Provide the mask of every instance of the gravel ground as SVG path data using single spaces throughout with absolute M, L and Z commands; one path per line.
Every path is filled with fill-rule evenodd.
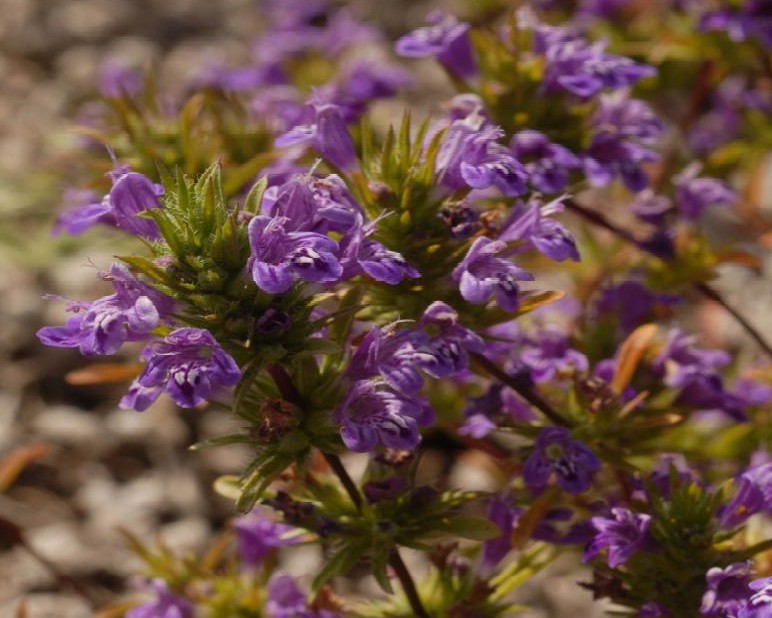
M 94 615 L 95 609 L 126 595 L 126 579 L 140 570 L 140 563 L 124 546 L 119 527 L 151 540 L 156 534 L 177 551 L 197 551 L 234 512 L 230 502 L 214 495 L 210 484 L 218 475 L 236 472 L 248 456 L 236 447 L 192 454 L 186 446 L 203 437 L 225 433 L 231 419 L 217 412 L 180 414 L 164 399 L 142 415 L 118 410 L 116 405 L 123 387 L 73 387 L 64 382 L 65 373 L 85 366 L 82 358 L 72 351 L 42 348 L 33 334 L 43 325 L 61 320 L 61 306 L 40 300 L 46 292 L 84 299 L 93 295 L 85 263 L 108 264 L 112 249 L 95 234 L 88 237 L 88 249 L 70 241 L 51 241 L 48 230 L 59 199 L 54 172 L 73 139 L 67 128 L 76 107 L 92 89 L 98 65 L 108 58 L 127 58 L 142 64 L 163 60 L 160 74 L 170 81 L 181 79 L 206 59 L 242 57 L 261 16 L 252 0 L 174 0 L 0 0 L 0 243 L 0 321 L 7 326 L 0 330 L 0 459 L 23 448 L 36 450 L 38 456 L 0 498 L 0 518 L 20 524 L 36 557 L 23 548 L 5 543 L 0 525 L 0 616 L 14 616 L 24 600 L 27 618 L 78 618 Z M 589 578 L 564 561 L 526 586 L 521 600 L 540 608 L 521 615 L 532 618 L 599 615 L 599 609 L 574 582 Z M 369 3 L 370 12 L 396 33 L 420 21 L 431 3 Z M 41 557 L 74 581 L 84 594 L 43 566 Z M 730 293 L 739 302 L 758 295 L 745 280 L 744 290 Z

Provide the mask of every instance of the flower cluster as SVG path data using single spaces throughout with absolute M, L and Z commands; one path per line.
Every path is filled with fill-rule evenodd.
M 759 147 L 746 161 L 738 137 L 759 132 L 758 143 L 771 143 L 757 112 L 768 110 L 769 66 L 757 52 L 767 46 L 768 3 L 670 3 L 663 44 L 619 44 L 645 33 L 659 43 L 647 3 L 614 1 L 529 2 L 500 21 L 473 25 L 441 11 L 388 47 L 385 34 L 321 0 L 263 1 L 267 29 L 254 41 L 252 62 L 243 67 L 203 66 L 190 86 L 201 114 L 178 102 L 184 120 L 139 112 L 152 96 L 127 66 L 105 66 L 101 89 L 108 105 L 99 121 L 115 150 L 105 198 L 73 190 L 55 230 L 76 235 L 97 224 L 140 247 L 101 275 L 113 293 L 91 302 L 68 302 L 66 324 L 41 328 L 37 336 L 46 345 L 125 359 L 139 343 L 141 368 L 119 405 L 145 411 L 164 393 L 181 408 L 225 407 L 240 428 L 201 445 L 247 444 L 250 461 L 216 485 L 246 514 L 232 523 L 233 550 L 224 539 L 200 562 L 163 553 L 146 588 L 154 598 L 130 610 L 126 618 L 215 618 L 238 615 L 295 618 L 446 616 L 494 618 L 512 613 L 512 590 L 566 547 L 581 551 L 594 576 L 586 586 L 630 616 L 756 618 L 772 615 L 766 538 L 756 538 L 772 513 L 769 413 L 772 390 L 768 358 L 701 347 L 697 294 L 738 314 L 712 285 L 718 265 L 729 262 L 758 266 L 756 255 L 716 245 L 705 218 L 717 206 L 758 229 L 761 209 L 735 206 L 757 198 Z M 431 101 L 440 110 L 421 123 L 409 112 L 385 129 L 369 104 L 416 84 L 406 59 L 434 58 L 457 93 L 449 102 Z M 322 547 L 326 559 L 318 572 L 290 576 L 285 558 L 305 543 Z M 335 580 L 359 568 L 371 575 L 384 594 L 365 603 Z M 400 556 L 403 547 L 426 552 L 428 576 L 417 583 Z M 699 55 L 717 28 L 730 32 L 726 57 Z M 457 460 L 484 479 L 480 487 L 458 487 Z M 740 322 L 769 355 L 766 339 L 741 317 Z M 147 144 L 121 132 L 145 124 Z M 159 164 L 148 165 L 154 151 L 167 153 Z M 722 113 L 732 121 L 713 131 Z

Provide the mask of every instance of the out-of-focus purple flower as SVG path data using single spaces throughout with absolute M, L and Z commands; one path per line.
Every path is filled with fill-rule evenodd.
M 545 204 L 539 198 L 533 198 L 526 203 L 518 202 L 510 215 L 503 225 L 499 240 L 508 242 L 518 240 L 525 241 L 534 247 L 540 252 L 553 260 L 562 261 L 568 259 L 579 261 L 580 257 L 572 234 L 559 222 L 549 217 L 563 212 L 564 208 L 561 197 Z
M 163 580 L 156 578 L 149 582 L 148 586 L 157 597 L 153 600 L 142 604 L 133 608 L 126 613 L 126 618 L 192 618 L 194 614 L 194 607 L 192 603 L 186 599 L 175 594 L 171 591 Z
M 457 21 L 453 16 L 441 11 L 435 11 L 427 16 L 427 21 L 430 25 L 416 30 L 398 39 L 395 45 L 395 51 L 400 56 L 417 58 L 428 57 L 436 57 L 441 64 L 450 72 L 463 79 L 469 79 L 475 77 L 477 73 L 477 67 L 469 38 L 469 24 Z
M 607 548 L 607 563 L 611 568 L 615 568 L 629 560 L 631 556 L 643 546 L 648 528 L 651 521 L 651 516 L 643 513 L 633 513 L 628 508 L 611 508 L 611 517 L 592 517 L 591 522 L 597 533 L 583 554 L 583 561 L 587 562 Z
M 534 490 L 539 491 L 545 488 L 551 476 L 555 475 L 557 485 L 562 489 L 573 494 L 579 494 L 589 489 L 593 475 L 600 469 L 600 462 L 593 452 L 584 444 L 573 439 L 568 429 L 560 427 L 550 427 L 542 429 L 536 439 L 533 453 L 527 459 L 523 468 L 523 477 L 527 485 Z
M 674 177 L 673 181 L 676 188 L 676 204 L 682 217 L 688 220 L 696 220 L 701 216 L 704 210 L 710 206 L 729 206 L 736 202 L 738 198 L 737 194 L 724 183 L 714 178 L 698 177 L 701 167 L 700 163 L 694 163 L 686 167 L 679 175 Z
M 264 610 L 267 618 L 336 618 L 340 616 L 339 612 L 328 609 L 321 609 L 317 610 L 310 607 L 307 600 L 307 595 L 299 587 L 296 581 L 292 576 L 282 573 L 275 573 L 268 582 L 267 589 L 267 597 Z
M 241 371 L 233 358 L 222 349 L 208 330 L 193 328 L 180 328 L 171 332 L 163 340 L 147 344 L 140 357 L 148 363 L 143 372 L 132 384 L 120 403 L 121 408 L 142 411 L 151 405 L 165 390 L 178 406 L 191 408 L 206 402 L 221 387 L 233 386 L 240 380 Z
M 751 516 L 762 511 L 772 512 L 772 462 L 751 467 L 740 476 L 738 490 L 733 498 L 722 511 L 719 518 L 722 528 L 733 528 L 743 523 Z
M 504 424 L 513 422 L 529 422 L 535 420 L 536 416 L 529 406 L 524 403 L 511 389 L 499 383 L 493 383 L 482 396 L 470 398 L 468 407 L 464 410 L 465 421 L 459 428 L 459 433 L 477 438 L 482 438 Z
M 724 9 L 706 13 L 701 19 L 699 28 L 703 30 L 722 30 L 726 32 L 730 39 L 736 42 L 746 41 L 751 38 L 756 38 L 768 49 L 772 48 L 772 2 L 768 0 L 746 0 L 735 9 Z
M 667 344 L 653 362 L 654 369 L 664 376 L 665 383 L 672 388 L 685 388 L 701 378 L 710 378 L 717 374 L 717 370 L 730 362 L 731 358 L 727 353 L 721 350 L 707 350 L 696 348 L 694 344 L 696 340 L 694 336 L 690 336 L 677 329 L 672 329 L 669 334 Z
M 233 92 L 252 91 L 262 86 L 267 87 L 282 85 L 286 80 L 285 72 L 277 65 L 266 63 L 233 68 L 226 67 L 218 63 L 213 63 L 200 70 L 194 81 L 197 87 L 210 88 Z
M 357 158 L 354 144 L 340 109 L 337 105 L 329 104 L 316 105 L 312 103 L 308 107 L 308 122 L 296 126 L 276 139 L 275 143 L 276 147 L 282 147 L 300 144 L 310 144 L 325 159 L 341 170 L 350 171 L 357 168 Z
M 723 617 L 736 615 L 739 610 L 745 605 L 749 595 L 748 587 L 752 565 L 751 561 L 731 564 L 725 568 L 713 567 L 707 571 L 706 576 L 708 586 L 703 596 L 700 611 L 702 615 Z
M 686 335 L 677 329 L 670 331 L 667 344 L 652 363 L 653 370 L 663 377 L 665 384 L 672 388 L 680 389 L 679 401 L 707 410 L 719 410 L 739 421 L 746 420 L 745 410 L 751 405 L 755 405 L 752 398 L 748 400 L 743 392 L 735 393 L 727 391 L 719 369 L 730 362 L 730 356 L 722 350 L 702 350 L 694 346 L 694 337 Z M 765 394 L 760 391 L 759 396 Z
M 232 525 L 235 529 L 241 565 L 249 569 L 253 569 L 261 565 L 265 558 L 277 548 L 302 542 L 303 538 L 300 533 L 300 529 L 284 524 L 273 521 L 260 512 L 253 512 L 252 514 L 236 519 Z
M 632 2 L 632 0 L 582 0 L 577 10 L 577 17 L 584 17 L 599 18 L 609 20 L 618 17 L 622 9 Z
M 617 284 L 607 286 L 603 288 L 595 305 L 595 310 L 598 314 L 612 316 L 619 320 L 619 324 L 623 333 L 628 333 L 653 317 L 657 309 L 674 305 L 680 301 L 676 295 L 658 294 L 651 291 L 641 281 L 630 279 Z
M 116 59 L 110 59 L 103 63 L 99 70 L 98 83 L 99 92 L 106 98 L 136 97 L 142 91 L 144 79 L 141 72 L 124 61 Z
M 92 203 L 63 211 L 54 227 L 55 234 L 64 231 L 70 234 L 79 234 L 96 224 L 101 223 L 117 227 L 131 234 L 154 240 L 161 236 L 155 221 L 138 216 L 144 211 L 161 207 L 159 196 L 163 194 L 163 187 L 153 182 L 142 174 L 128 171 L 127 167 L 121 166 L 109 173 L 113 183 L 111 191 L 98 203 Z
M 762 89 L 755 88 L 748 78 L 740 75 L 728 75 L 718 86 L 710 98 L 710 108 L 696 119 L 689 132 L 688 137 L 689 146 L 700 156 L 706 155 L 739 136 L 743 127 L 743 112 L 754 109 L 769 113 L 772 108 L 772 101 L 769 93 Z
M 352 385 L 336 411 L 335 415 L 341 425 L 341 436 L 346 447 L 355 452 L 370 452 L 380 444 L 392 448 L 411 450 L 417 446 L 421 439 L 418 429 L 431 423 L 434 417 L 433 411 L 422 399 L 409 398 L 371 380 L 359 380 Z
M 600 96 L 598 108 L 592 117 L 593 133 L 590 145 L 582 156 L 585 172 L 590 183 L 596 186 L 607 186 L 617 174 L 630 190 L 636 192 L 646 188 L 648 180 L 641 167 L 642 164 L 658 160 L 659 156 L 647 146 L 653 144 L 662 132 L 664 126 L 645 102 L 635 99 L 630 99 L 623 90 L 612 94 Z
M 747 586 L 752 592 L 748 600 L 737 614 L 737 618 L 772 618 L 772 576 L 751 581 Z
M 659 603 L 655 602 L 648 602 L 642 606 L 636 614 L 636 618 L 662 618 L 666 615 L 663 607 Z
M 153 329 L 159 325 L 163 317 L 171 312 L 173 301 L 150 286 L 136 279 L 124 264 L 114 264 L 109 274 L 101 274 L 103 279 L 111 282 L 115 289 L 115 293 L 89 303 L 70 303 L 67 310 L 76 314 L 63 326 L 42 328 L 36 334 L 42 343 L 55 347 L 77 347 L 84 356 L 115 354 L 125 341 L 137 341 L 147 338 Z
M 512 543 L 511 539 L 514 527 L 523 509 L 521 509 L 512 505 L 511 501 L 504 497 L 495 497 L 491 502 L 488 508 L 487 519 L 500 528 L 502 534 L 497 538 L 486 541 L 483 545 L 480 560 L 480 568 L 484 574 L 490 574 L 512 548 Z
M 326 236 L 312 232 L 286 232 L 285 225 L 290 221 L 285 217 L 276 217 L 258 216 L 251 220 L 248 227 L 249 240 L 252 253 L 248 265 L 252 277 L 259 288 L 271 294 L 279 294 L 287 291 L 292 285 L 294 279 L 298 278 L 317 283 L 333 282 L 339 279 L 343 271 L 336 255 L 338 248 L 337 242 Z
M 631 211 L 640 219 L 646 222 L 654 224 L 659 224 L 663 219 L 665 214 L 673 208 L 672 202 L 668 197 L 654 193 L 650 188 L 647 188 L 638 193 L 630 204 Z
M 348 123 L 355 120 L 365 112 L 368 104 L 378 99 L 391 97 L 400 90 L 409 87 L 413 82 L 411 74 L 401 67 L 385 62 L 377 58 L 356 61 L 342 72 L 334 85 L 334 91 L 331 96 L 332 102 L 346 110 L 343 114 Z
M 264 86 L 256 90 L 249 103 L 249 108 L 257 122 L 275 134 L 283 133 L 296 126 L 303 123 L 306 111 L 305 103 L 299 92 L 293 87 L 285 85 Z
M 507 196 L 518 196 L 526 192 L 526 171 L 507 147 L 497 141 L 503 136 L 503 131 L 498 127 L 488 124 L 483 124 L 483 119 L 477 116 L 451 122 L 437 156 L 435 170 L 439 177 L 439 185 L 450 191 L 455 191 L 469 187 L 476 189 L 495 187 Z
M 589 99 L 605 88 L 618 89 L 633 85 L 641 79 L 655 74 L 656 70 L 651 66 L 639 64 L 626 57 L 605 53 L 606 42 L 590 43 L 582 38 L 565 33 L 561 36 L 542 39 L 545 46 L 543 52 L 546 64 L 543 85 L 544 91 L 548 93 L 565 90 L 582 99 Z
M 563 372 L 572 371 L 583 374 L 588 368 L 588 361 L 585 355 L 570 347 L 568 338 L 560 331 L 553 329 L 542 329 L 537 336 L 529 338 L 528 346 L 520 355 L 521 362 L 528 367 L 535 382 L 549 382 L 557 375 Z
M 557 144 L 550 142 L 546 135 L 540 132 L 532 130 L 523 130 L 512 136 L 510 147 L 516 159 L 523 163 L 530 183 L 537 190 L 546 193 L 557 193 L 563 191 L 568 184 L 570 171 L 581 169 L 581 160 L 566 148 Z
M 453 278 L 459 282 L 459 289 L 464 299 L 473 304 L 484 304 L 494 295 L 497 303 L 504 311 L 515 311 L 519 304 L 519 289 L 518 281 L 532 281 L 533 276 L 511 262 L 497 255 L 506 250 L 506 243 L 499 240 L 495 241 L 485 237 L 479 237 L 474 241 L 466 255 L 453 272 Z

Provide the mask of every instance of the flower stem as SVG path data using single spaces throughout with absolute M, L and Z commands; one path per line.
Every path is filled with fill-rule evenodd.
M 334 473 L 338 478 L 354 504 L 357 511 L 361 514 L 363 507 L 363 502 L 361 494 L 350 476 L 346 470 L 340 458 L 335 454 L 323 452 L 324 458 Z
M 510 375 L 489 359 L 481 354 L 472 352 L 471 356 L 486 372 L 514 390 L 524 399 L 541 412 L 554 423 L 559 426 L 570 427 L 571 423 L 560 414 L 544 399 L 536 392 L 528 382 L 516 376 Z
M 402 586 L 406 597 L 414 614 L 419 618 L 430 618 L 423 605 L 412 577 L 396 548 L 390 552 L 389 565 L 394 571 Z M 348 473 L 339 457 L 335 454 L 323 452 L 324 457 L 334 473 L 338 478 L 360 514 L 363 509 L 363 501 L 362 496 L 355 483 Z
M 414 614 L 420 618 L 429 618 L 429 615 L 423 606 L 416 587 L 411 575 L 396 548 L 392 550 L 389 560 L 389 564 L 392 568 L 399 579 L 412 610 Z

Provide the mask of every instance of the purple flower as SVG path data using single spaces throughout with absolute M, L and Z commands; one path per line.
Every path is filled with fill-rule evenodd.
M 745 41 L 751 38 L 757 38 L 767 49 L 772 48 L 772 2 L 768 0 L 746 0 L 737 9 L 731 10 L 727 9 L 709 12 L 702 17 L 699 27 L 704 30 L 724 30 L 731 40 L 737 42 Z
M 236 519 L 233 524 L 236 534 L 240 559 L 243 566 L 252 569 L 258 567 L 271 552 L 280 547 L 302 542 L 303 538 L 299 535 L 300 529 L 276 522 L 266 517 L 264 513 L 255 512 L 249 515 Z
M 68 311 L 78 314 L 68 320 L 65 326 L 41 328 L 36 334 L 42 343 L 55 347 L 77 347 L 84 356 L 115 354 L 124 342 L 145 339 L 160 324 L 162 317 L 172 311 L 172 300 L 135 278 L 124 264 L 114 264 L 109 274 L 101 274 L 103 279 L 112 283 L 116 293 L 89 303 L 70 303 Z
M 371 380 L 360 380 L 353 384 L 336 411 L 336 417 L 341 425 L 341 436 L 346 447 L 355 452 L 370 452 L 380 444 L 390 448 L 411 450 L 417 446 L 420 441 L 419 427 L 429 425 L 433 420 L 433 412 L 423 400 L 409 398 Z
M 477 68 L 468 34 L 470 27 L 467 23 L 459 22 L 452 16 L 441 11 L 435 11 L 427 16 L 427 21 L 430 25 L 416 30 L 398 39 L 395 45 L 396 54 L 406 57 L 419 58 L 433 56 L 450 72 L 463 79 L 473 78 L 477 73 Z
M 126 618 L 192 618 L 194 613 L 194 605 L 187 600 L 174 594 L 163 580 L 156 578 L 148 583 L 148 587 L 155 593 L 156 597 L 154 600 L 142 604 L 133 608 L 126 613 Z
M 711 376 L 720 368 L 728 364 L 732 358 L 725 352 L 720 350 L 705 350 L 694 347 L 696 337 L 687 335 L 678 329 L 673 329 L 669 332 L 667 344 L 653 362 L 654 369 L 665 375 L 665 382 L 669 387 L 680 388 L 687 386 L 697 378 L 704 376 Z
M 458 313 L 448 305 L 440 301 L 434 301 L 425 311 L 418 324 L 423 332 L 417 347 L 420 355 L 416 360 L 419 367 L 430 376 L 440 379 L 451 377 L 465 369 L 468 364 L 468 352 L 482 353 L 486 347 L 480 336 L 458 323 Z
M 739 487 L 734 497 L 721 512 L 719 521 L 722 528 L 726 529 L 735 527 L 745 522 L 748 518 L 757 513 L 765 510 L 772 511 L 772 462 L 748 468 L 740 477 Z
M 671 201 L 668 197 L 654 193 L 650 188 L 647 188 L 637 194 L 629 206 L 635 216 L 644 221 L 655 225 L 661 223 L 666 213 L 673 209 L 673 205 Z
M 451 123 L 438 153 L 435 168 L 441 186 L 450 191 L 456 191 L 469 187 L 476 189 L 497 188 L 506 196 L 518 196 L 526 192 L 526 172 L 507 147 L 497 141 L 503 136 L 503 131 L 498 127 L 488 124 L 481 124 L 483 119 L 474 115 L 463 120 L 456 120 Z
M 321 178 L 305 175 L 295 175 L 279 186 L 271 186 L 265 192 L 261 206 L 262 214 L 272 218 L 281 217 L 285 218 L 284 227 L 289 232 L 307 231 L 324 234 L 330 231 L 345 232 L 355 225 L 361 218 L 363 212 L 361 207 L 352 196 L 339 176 L 331 175 Z
M 233 358 L 225 352 L 207 330 L 194 328 L 180 328 L 171 332 L 163 340 L 147 344 L 140 357 L 148 362 L 143 372 L 133 383 L 120 403 L 120 408 L 143 411 L 157 399 L 164 390 L 181 407 L 190 408 L 200 405 L 209 399 L 218 388 L 235 385 L 240 380 L 241 372 Z
M 459 289 L 464 299 L 473 304 L 484 304 L 494 295 L 497 303 L 504 311 L 515 311 L 519 304 L 519 289 L 518 281 L 531 281 L 534 277 L 509 261 L 496 256 L 506 250 L 506 243 L 502 241 L 495 241 L 485 237 L 479 237 L 474 241 L 466 255 L 452 273 L 454 279 L 459 282 Z
M 529 347 L 520 354 L 520 359 L 530 370 L 534 382 L 549 382 L 557 375 L 569 371 L 580 373 L 586 372 L 588 368 L 588 361 L 585 355 L 571 348 L 567 337 L 562 333 L 553 329 L 544 329 L 528 343 Z
M 679 298 L 674 295 L 657 294 L 648 289 L 644 284 L 634 279 L 630 279 L 617 284 L 609 285 L 603 288 L 595 305 L 595 311 L 599 314 L 616 318 L 623 333 L 628 333 L 654 316 L 659 308 L 672 306 L 678 302 Z
M 426 358 L 427 354 L 420 351 L 420 347 L 425 340 L 424 335 L 411 331 L 397 331 L 397 323 L 382 328 L 374 326 L 364 337 L 351 358 L 346 374 L 352 380 L 363 380 L 379 375 L 395 390 L 410 395 L 417 393 L 423 385 L 423 378 L 418 370 L 419 362 L 428 363 L 430 359 Z
M 497 538 L 486 541 L 483 545 L 480 561 L 480 569 L 485 573 L 491 573 L 512 548 L 512 534 L 522 510 L 512 505 L 510 500 L 503 497 L 495 497 L 490 503 L 486 518 L 500 528 L 502 534 Z
M 738 612 L 737 618 L 772 618 L 772 576 L 751 581 L 748 586 L 753 592 L 747 602 Z
M 543 205 L 539 198 L 533 198 L 527 203 L 518 203 L 504 225 L 498 240 L 507 241 L 525 241 L 532 245 L 540 252 L 553 260 L 562 261 L 568 259 L 579 261 L 580 257 L 572 234 L 560 223 L 548 217 L 563 212 L 562 197 Z
M 591 450 L 582 443 L 574 440 L 567 429 L 560 427 L 543 428 L 537 437 L 534 450 L 524 464 L 523 477 L 527 485 L 533 490 L 540 491 L 546 487 L 550 477 L 554 474 L 559 487 L 572 494 L 582 493 L 590 488 L 592 476 L 600 469 L 600 462 Z
M 291 222 L 285 217 L 256 216 L 249 222 L 248 231 L 251 253 L 248 266 L 253 279 L 259 288 L 271 294 L 279 294 L 287 291 L 291 286 L 295 278 L 318 283 L 338 281 L 342 274 L 343 269 L 335 254 L 338 250 L 338 244 L 333 240 L 315 232 L 286 232 L 286 226 Z
M 652 66 L 638 64 L 628 58 L 605 53 L 605 42 L 589 43 L 583 39 L 566 33 L 564 36 L 545 39 L 546 47 L 543 51 L 546 63 L 543 87 L 547 93 L 564 90 L 582 99 L 588 99 L 605 88 L 619 89 L 634 84 L 641 79 L 655 74 L 656 70 Z
M 128 171 L 127 167 L 119 167 L 109 173 L 113 183 L 111 191 L 98 203 L 92 203 L 64 211 L 59 218 L 54 228 L 56 232 L 64 230 L 71 234 L 78 234 L 98 223 L 102 223 L 122 229 L 131 234 L 140 236 L 153 240 L 160 238 L 160 233 L 155 221 L 138 216 L 144 211 L 161 207 L 159 196 L 163 194 L 163 187 L 153 182 L 142 174 Z
M 120 98 L 125 97 L 132 98 L 138 95 L 143 89 L 144 81 L 142 73 L 129 65 L 125 61 L 117 59 L 110 59 L 102 64 L 99 70 L 99 91 L 105 98 Z
M 676 204 L 682 217 L 688 220 L 696 220 L 701 216 L 704 210 L 710 206 L 730 206 L 738 200 L 738 195 L 722 182 L 713 178 L 703 178 L 697 177 L 701 168 L 700 163 L 693 163 L 673 179 L 676 189 Z
M 345 279 L 363 272 L 378 281 L 392 285 L 396 285 L 406 278 L 420 278 L 419 272 L 406 261 L 401 254 L 388 249 L 378 242 L 367 238 L 371 234 L 376 231 L 375 221 L 364 225 L 360 215 L 355 223 L 341 240 L 342 265 Z
M 604 549 L 608 549 L 607 558 L 608 566 L 615 568 L 624 563 L 636 552 L 642 547 L 652 517 L 642 513 L 634 513 L 625 508 L 611 508 L 611 517 L 592 517 L 591 522 L 597 533 L 584 552 L 583 561 L 587 562 L 598 554 Z
M 332 102 L 344 109 L 343 115 L 347 122 L 352 122 L 361 117 L 366 111 L 368 104 L 377 99 L 392 97 L 398 91 L 412 84 L 412 79 L 410 74 L 402 68 L 385 62 L 376 58 L 369 58 L 365 60 L 358 60 L 345 70 L 333 87 L 333 91 L 330 96 Z
M 357 160 L 355 147 L 340 108 L 336 105 L 328 104 L 322 104 L 316 105 L 312 103 L 308 106 L 310 119 L 307 123 L 296 126 L 276 139 L 275 146 L 281 147 L 299 144 L 311 144 L 316 151 L 331 164 L 343 171 L 350 171 L 357 168 Z
M 702 615 L 726 617 L 735 615 L 746 603 L 748 596 L 748 587 L 751 571 L 752 562 L 745 562 L 731 564 L 725 568 L 713 567 L 707 571 L 706 576 L 708 586 L 703 596 L 700 611 Z
M 470 398 L 468 407 L 464 410 L 465 421 L 459 428 L 459 433 L 477 438 L 482 438 L 501 426 L 517 422 L 530 422 L 536 419 L 534 412 L 517 396 L 513 390 L 499 383 L 493 383 L 482 396 Z
M 514 134 L 509 145 L 516 159 L 523 163 L 530 183 L 536 190 L 546 193 L 557 193 L 563 191 L 568 184 L 570 171 L 581 169 L 581 159 L 565 148 L 557 144 L 551 143 L 545 134 L 533 130 L 524 130 Z
M 658 155 L 646 146 L 654 143 L 663 130 L 662 123 L 645 103 L 639 100 L 628 98 L 625 92 L 621 91 L 610 95 L 601 96 L 598 108 L 591 119 L 594 131 L 589 147 L 582 156 L 586 175 L 590 183 L 595 186 L 607 186 L 618 174 L 630 190 L 636 192 L 645 188 L 649 181 L 641 168 L 641 164 L 658 160 Z
M 275 573 L 268 582 L 267 589 L 267 597 L 264 610 L 267 618 L 337 618 L 341 615 L 336 611 L 328 609 L 314 609 L 309 606 L 306 593 L 301 590 L 293 577 L 283 573 Z

